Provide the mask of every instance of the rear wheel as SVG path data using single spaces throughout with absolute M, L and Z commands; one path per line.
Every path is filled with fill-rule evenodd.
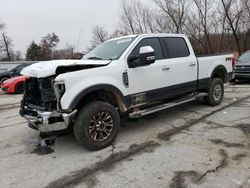
M 105 102 L 98 101 L 96 102 L 92 102 L 82 108 L 77 115 L 76 120 L 74 126 L 74 135 L 77 141 L 82 145 L 88 149 L 93 151 L 101 149 L 106 147 L 110 145 L 114 140 L 118 133 L 120 126 L 120 120 L 119 115 L 116 109 L 110 104 Z
M 222 80 L 223 79 L 217 78 L 213 78 L 210 83 L 209 85 L 208 92 L 208 97 L 207 95 L 204 99 L 207 104 L 213 106 L 219 105 L 222 101 L 224 97 L 224 84 Z
M 22 94 L 24 91 L 24 83 L 18 83 L 17 85 L 16 83 L 15 89 L 15 93 L 20 94 Z

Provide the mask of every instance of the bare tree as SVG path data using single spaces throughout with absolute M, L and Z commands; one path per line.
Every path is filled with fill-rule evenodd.
M 152 10 L 145 5 L 141 3 L 142 2 L 138 0 L 126 1 L 128 0 L 123 0 L 121 5 L 121 9 L 122 11 L 120 17 L 119 31 L 120 30 L 121 30 L 125 33 L 129 34 L 130 33 L 134 34 L 139 33 L 152 33 L 156 31 L 154 26 L 155 24 L 155 16 Z
M 132 7 L 127 1 L 123 0 L 122 3 L 121 8 L 122 6 L 122 12 L 120 17 L 122 26 L 123 26 L 122 31 L 123 29 L 126 33 L 130 33 L 134 34 L 136 33 L 135 28 L 135 24 L 133 15 L 132 11 Z
M 166 17 L 169 17 L 170 22 L 167 24 L 172 24 L 174 29 L 175 34 L 176 33 L 179 33 L 183 31 L 183 27 L 186 20 L 185 12 L 186 10 L 186 0 L 153 0 L 156 4 L 166 15 Z
M 6 52 L 7 58 L 8 56 L 8 61 L 11 61 L 12 60 L 11 55 L 13 44 L 13 40 L 8 36 L 6 36 L 8 35 L 4 32 L 1 33 L 2 37 L 2 45 L 1 45 L 4 52 Z
M 92 31 L 92 35 L 91 46 L 90 45 L 87 49 L 87 51 L 90 51 L 100 44 L 104 42 L 108 39 L 109 39 L 108 32 L 101 26 L 97 26 L 97 25 L 93 27 Z
M 241 25 L 244 14 L 246 9 L 245 9 L 244 5 L 241 0 L 221 0 L 221 1 L 224 11 L 226 17 L 230 28 L 232 31 L 234 39 L 237 49 L 240 55 L 242 51 L 240 43 L 240 39 L 238 35 L 239 27 Z
M 45 35 L 47 36 L 42 37 L 42 39 L 39 46 L 41 47 L 41 58 L 44 60 L 49 60 L 53 58 L 53 51 L 54 49 L 57 45 L 59 41 L 60 41 L 58 36 L 54 33 L 50 34 Z
M 127 34 L 162 32 L 182 33 L 188 36 L 196 52 L 204 54 L 207 53 L 215 54 L 233 51 L 233 50 L 237 49 L 240 54 L 242 50 L 246 50 L 250 48 L 249 42 L 250 40 L 250 0 L 152 0 L 156 6 L 152 7 L 146 6 L 141 0 L 122 0 L 121 7 L 120 20 L 116 29 L 111 35 L 104 35 L 110 38 Z M 93 33 L 93 38 L 92 43 L 95 44 L 95 39 L 99 40 L 104 37 L 100 37 L 99 33 L 103 33 L 104 29 L 96 27 Z
M 108 33 L 103 27 L 99 26 L 94 26 L 94 28 L 92 30 L 93 34 L 93 38 L 94 42 L 98 44 L 98 43 L 102 43 L 108 39 Z
M 202 27 L 202 31 L 204 35 L 205 39 L 205 45 L 207 49 L 207 54 L 210 50 L 211 53 L 213 53 L 213 46 L 212 48 L 210 33 L 213 26 L 212 19 L 211 19 L 214 14 L 213 6 L 214 4 L 214 0 L 193 0 L 198 12 L 198 19 L 197 23 Z M 192 19 L 197 20 L 194 15 Z
M 250 39 L 250 1 L 248 0 L 242 0 L 245 8 L 245 12 L 246 11 L 244 15 L 245 15 L 244 20 L 245 18 L 243 26 L 245 26 L 245 31 L 246 29 L 244 39 L 243 50 L 245 51 L 250 47 L 249 43 Z
M 5 24 L 0 22 L 0 31 L 4 29 L 5 28 Z
M 3 52 L 4 45 L 2 43 L 2 39 L 1 41 L 2 36 L 0 36 L 0 57 Z M 1 19 L 0 22 L 0 33 L 2 33 L 5 27 L 5 24 L 1 22 Z

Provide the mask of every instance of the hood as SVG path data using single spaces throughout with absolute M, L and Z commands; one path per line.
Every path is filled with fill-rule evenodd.
M 2 77 L 9 76 L 10 76 L 10 72 L 8 71 L 3 71 L 5 72 L 0 72 L 0 80 Z
M 250 66 L 250 61 L 239 61 L 239 59 L 236 63 L 236 66 Z
M 3 83 L 6 84 L 12 83 L 13 82 L 17 82 L 15 81 L 20 82 L 21 82 L 25 81 L 27 77 L 25 76 L 16 76 L 18 77 L 13 77 L 4 81 Z
M 42 78 L 47 77 L 58 74 L 85 69 L 108 65 L 111 61 L 112 60 L 53 60 L 49 61 L 45 61 L 36 63 L 29 66 L 25 68 L 21 71 L 21 75 L 24 75 L 30 77 Z M 58 69 L 62 70 L 60 71 L 62 72 L 58 72 Z

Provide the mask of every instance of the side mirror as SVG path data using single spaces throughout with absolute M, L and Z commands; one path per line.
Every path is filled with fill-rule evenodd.
M 145 46 L 140 48 L 139 55 L 135 56 L 136 55 L 130 56 L 128 58 L 128 64 L 130 68 L 133 68 L 143 66 L 149 65 L 155 62 L 155 54 L 154 49 L 150 46 Z
M 141 47 L 140 50 L 139 55 L 140 53 L 139 58 L 139 62 L 140 66 L 149 65 L 155 62 L 155 53 L 154 49 L 150 46 L 144 46 L 146 47 Z

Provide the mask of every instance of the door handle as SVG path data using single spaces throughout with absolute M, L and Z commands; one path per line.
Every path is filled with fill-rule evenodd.
M 163 71 L 167 71 L 170 70 L 170 67 L 164 66 L 162 68 Z
M 193 62 L 188 65 L 190 66 L 193 67 L 191 66 L 196 66 L 196 63 Z

